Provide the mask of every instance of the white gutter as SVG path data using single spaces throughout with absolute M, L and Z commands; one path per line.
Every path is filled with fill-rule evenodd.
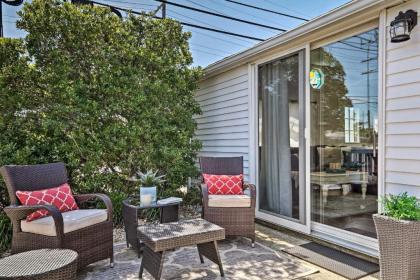
M 211 64 L 204 69 L 205 73 L 204 79 L 222 72 L 242 63 L 246 63 L 250 58 L 285 43 L 307 34 L 349 16 L 374 6 L 378 6 L 378 10 L 400 3 L 405 2 L 405 0 L 355 0 L 337 8 L 332 10 L 327 13 L 313 19 L 293 29 L 270 38 L 250 48 L 230 56 Z

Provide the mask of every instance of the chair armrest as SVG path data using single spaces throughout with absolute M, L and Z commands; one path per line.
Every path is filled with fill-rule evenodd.
M 98 193 L 94 193 L 96 194 L 80 194 L 74 195 L 74 197 L 78 205 L 82 204 L 82 203 L 90 200 L 99 199 L 103 201 L 106 207 L 108 214 L 108 221 L 112 221 L 112 209 L 113 211 L 112 203 L 110 199 L 107 195 Z
M 251 207 L 254 208 L 255 208 L 256 204 L 256 186 L 253 184 L 248 183 L 244 183 L 244 190 L 247 189 L 251 190 L 250 191 L 251 197 Z
M 207 209 L 208 207 L 208 188 L 206 184 L 202 183 L 201 186 L 202 199 L 202 203 L 203 205 L 202 204 L 203 209 Z
M 20 221 L 25 218 L 30 214 L 38 210 L 47 210 L 52 217 L 54 221 L 56 231 L 56 235 L 59 240 L 61 246 L 64 235 L 64 227 L 62 214 L 55 206 L 51 205 L 35 205 L 31 206 L 15 205 L 11 205 L 13 206 L 8 206 L 3 209 L 7 215 L 12 221 L 16 231 L 21 231 L 20 225 Z

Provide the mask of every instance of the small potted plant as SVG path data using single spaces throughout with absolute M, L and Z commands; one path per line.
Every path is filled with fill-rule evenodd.
M 383 207 L 383 214 L 376 214 L 373 216 L 377 233 L 379 246 L 380 277 L 382 280 L 407 279 L 420 279 L 420 204 L 415 196 L 410 196 L 406 193 L 402 193 L 398 195 L 386 195 L 381 200 Z
M 158 176 L 158 171 L 148 170 L 144 173 L 142 172 L 138 172 L 138 180 L 140 183 L 140 203 L 146 206 L 157 202 L 157 187 L 163 183 L 164 182 L 163 177 L 164 179 L 165 175 L 162 175 Z

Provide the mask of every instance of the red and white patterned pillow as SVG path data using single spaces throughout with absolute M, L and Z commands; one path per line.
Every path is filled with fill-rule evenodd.
M 208 188 L 208 193 L 215 195 L 239 195 L 243 194 L 243 174 L 237 175 L 223 175 L 203 174 L 204 181 Z
M 17 191 L 16 195 L 23 206 L 24 205 L 28 206 L 39 205 L 53 205 L 57 207 L 60 212 L 65 212 L 73 210 L 78 210 L 79 208 L 72 194 L 70 186 L 66 183 L 54 188 L 32 191 Z M 28 215 L 26 219 L 29 222 L 49 215 L 49 212 L 46 210 L 39 210 Z

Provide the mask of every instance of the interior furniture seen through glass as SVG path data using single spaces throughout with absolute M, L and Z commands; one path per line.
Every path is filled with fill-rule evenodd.
M 310 74 L 311 90 L 310 94 L 311 134 L 311 169 L 312 221 L 371 237 L 376 238 L 375 229 L 371 214 L 377 213 L 377 193 L 378 189 L 377 180 L 377 169 L 378 85 L 378 30 L 374 29 L 359 35 L 350 37 L 311 51 L 311 68 Z

